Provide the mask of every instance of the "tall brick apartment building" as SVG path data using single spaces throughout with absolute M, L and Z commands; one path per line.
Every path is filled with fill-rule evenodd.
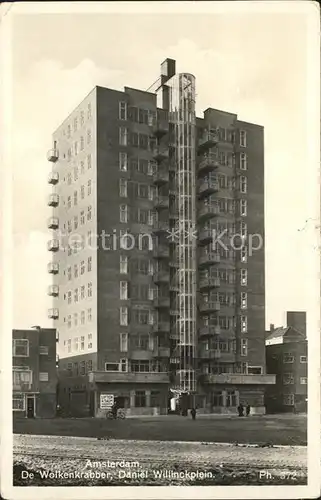
M 53 280 L 48 293 L 53 296 L 53 308 L 48 312 L 59 332 L 61 404 L 69 411 L 81 413 L 83 409 L 94 415 L 103 414 L 101 400 L 105 393 L 115 395 L 128 412 L 144 414 L 167 412 L 169 394 L 189 394 L 201 412 L 234 412 L 240 400 L 249 403 L 255 412 L 264 412 L 264 391 L 266 384 L 274 383 L 274 377 L 265 373 L 265 306 L 264 247 L 249 256 L 245 244 L 241 250 L 235 250 L 248 234 L 259 233 L 264 239 L 264 150 L 263 127 L 238 120 L 237 115 L 209 108 L 201 119 L 195 116 L 195 77 L 187 73 L 176 74 L 175 61 L 167 58 L 161 66 L 161 76 L 155 85 L 147 91 L 125 87 L 123 92 L 96 86 L 53 134 L 53 149 L 47 153 L 53 168 L 48 177 L 52 188 L 48 203 L 53 210 L 47 226 L 54 232 L 47 246 L 53 259 L 47 266 Z M 77 234 L 78 243 L 70 244 L 73 233 Z
M 20 416 L 27 417 L 54 417 L 56 413 L 57 380 L 56 361 L 56 329 L 50 329 L 36 328 L 28 330 L 13 330 L 12 343 L 12 350 L 13 402 L 13 411 L 14 417 Z

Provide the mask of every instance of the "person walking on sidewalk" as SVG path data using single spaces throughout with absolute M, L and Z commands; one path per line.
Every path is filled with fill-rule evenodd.
M 249 404 L 247 404 L 246 407 L 246 415 L 247 417 L 251 414 L 250 413 L 251 408 Z
M 192 421 L 193 420 L 197 419 L 196 418 L 196 409 L 193 407 L 191 410 Z

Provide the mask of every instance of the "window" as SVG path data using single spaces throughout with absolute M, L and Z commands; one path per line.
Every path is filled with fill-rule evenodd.
M 20 357 L 28 357 L 29 355 L 29 340 L 27 339 L 13 339 L 13 356 Z
M 92 208 L 90 205 L 87 210 L 87 219 L 88 221 L 91 220 L 92 216 Z
M 12 374 L 13 378 L 13 386 L 14 388 L 18 388 L 22 390 L 22 385 L 28 385 L 30 389 L 30 387 L 32 383 L 32 373 L 29 369 L 29 367 L 21 366 L 17 367 L 13 366 Z
M 128 370 L 128 360 L 126 359 L 120 359 L 120 363 L 119 367 L 121 372 L 127 372 Z
M 300 377 L 300 384 L 303 385 L 307 385 L 307 381 L 308 381 L 307 377 Z
M 293 363 L 294 361 L 294 355 L 293 357 L 292 353 L 284 353 L 283 356 L 283 363 L 287 364 L 288 363 Z
M 127 197 L 127 180 L 125 179 L 119 179 L 119 193 L 120 197 Z
M 92 370 L 92 360 L 88 360 L 87 363 L 87 372 L 93 371 Z
M 300 356 L 300 363 L 307 363 L 307 356 Z
M 84 325 L 85 323 L 85 311 L 81 311 L 80 322 L 81 320 L 81 325 Z M 83 288 L 85 287 L 80 287 Z
M 71 185 L 72 179 L 71 173 L 68 173 L 67 176 L 67 184 L 70 185 Z
M 128 132 L 126 127 L 119 127 L 119 144 L 123 146 L 127 146 L 127 144 Z
M 247 200 L 241 199 L 240 202 L 240 215 L 242 216 L 246 216 L 247 214 Z
M 242 130 L 240 130 L 240 146 L 242 147 L 246 147 L 247 145 L 247 136 L 246 131 Z
M 80 349 L 82 352 L 85 348 L 85 338 L 86 337 L 82 336 L 80 338 Z
M 246 339 L 241 339 L 240 352 L 241 356 L 247 356 L 248 352 L 248 340 Z
M 120 307 L 120 325 L 123 326 L 127 326 L 128 324 L 128 308 L 126 307 Z
M 92 165 L 91 156 L 91 154 L 88 154 L 87 157 L 87 169 L 91 169 Z
M 78 326 L 78 313 L 74 313 L 74 325 L 75 327 Z
M 128 282 L 126 281 L 121 281 L 120 284 L 120 299 L 123 300 L 127 300 L 128 298 Z
M 119 364 L 117 363 L 112 363 L 106 362 L 105 365 L 105 371 L 109 371 L 118 372 L 119 370 Z
M 77 287 L 74 291 L 74 302 L 78 302 L 78 289 Z
M 159 391 L 151 391 L 150 404 L 151 407 L 157 407 L 161 406 L 161 395 Z
M 90 307 L 87 311 L 87 318 L 88 322 L 91 322 L 92 320 L 92 310 Z
M 82 276 L 85 272 L 85 261 L 81 261 L 80 266 L 80 273 Z
M 92 181 L 90 180 L 88 180 L 87 188 L 87 192 L 88 196 L 91 195 L 92 189 Z
M 123 152 L 120 152 L 119 155 L 119 170 L 122 171 L 127 171 L 128 169 L 128 158 L 127 153 Z
M 229 390 L 227 391 L 226 392 L 226 406 L 229 407 L 236 407 L 238 403 L 238 395 L 237 391 L 233 391 Z
M 247 178 L 245 176 L 241 176 L 240 179 L 240 192 L 244 194 L 247 193 Z
M 151 186 L 151 185 L 147 188 L 149 189 L 148 196 L 149 200 L 153 201 L 156 197 L 157 192 L 156 187 L 157 186 Z
M 67 327 L 70 328 L 71 328 L 71 315 L 68 315 Z
M 146 407 L 146 392 L 144 391 L 135 391 L 135 407 Z
M 73 121 L 74 125 L 74 132 L 76 132 L 78 127 L 78 119 L 76 116 L 74 119 L 74 123 Z
M 120 255 L 120 274 L 127 274 L 128 272 L 128 257 L 123 255 Z
M 48 355 L 49 351 L 49 347 L 44 345 L 40 345 L 39 348 L 39 354 L 42 355 Z
M 80 363 L 80 367 L 79 374 L 81 375 L 85 375 L 86 371 L 86 361 L 81 361 Z
M 90 332 L 88 335 L 88 349 L 91 349 L 92 347 L 92 335 Z
M 90 257 L 92 256 L 88 257 L 87 269 L 89 273 L 92 269 L 92 257 Z
M 71 339 L 68 339 L 67 350 L 69 354 L 71 351 Z
M 17 411 L 24 411 L 25 409 L 25 395 L 23 394 L 13 393 L 12 400 L 12 410 Z
M 248 369 L 248 374 L 259 375 L 257 374 L 262 374 L 263 372 L 263 368 L 260 366 L 249 366 Z
M 85 187 L 86 186 L 82 185 L 80 191 L 81 199 L 84 199 L 85 195 Z
M 91 119 L 92 113 L 91 106 L 90 102 L 87 107 L 87 119 Z
M 67 223 L 67 232 L 70 233 L 72 232 L 72 224 L 70 220 L 68 220 Z
M 125 223 L 129 222 L 128 221 L 128 209 L 127 205 L 120 205 L 120 222 Z
M 81 152 L 84 148 L 84 138 L 82 135 L 80 138 L 80 146 Z
M 294 384 L 294 377 L 293 373 L 284 373 L 283 378 L 283 384 L 286 385 Z
M 243 333 L 247 332 L 247 326 L 248 328 L 247 320 L 247 316 L 241 316 L 241 332 Z
M 76 230 L 78 227 L 78 216 L 74 216 L 74 229 Z
M 120 333 L 120 351 L 122 352 L 126 352 L 128 349 L 128 334 L 126 333 Z
M 87 288 L 87 293 L 88 297 L 92 297 L 92 284 L 93 283 L 89 282 Z
M 135 372 L 146 373 L 150 372 L 150 364 L 148 360 L 135 360 L 131 361 L 131 372 Z
M 89 128 L 87 131 L 87 144 L 90 144 L 91 142 L 91 131 Z
M 243 245 L 240 252 L 241 257 L 241 261 L 242 263 L 246 263 L 247 261 L 247 247 L 246 247 Z
M 79 338 L 77 337 L 76 336 L 73 340 L 73 345 L 74 351 L 78 351 L 79 347 Z
M 242 286 L 246 286 L 247 284 L 247 269 L 241 269 L 241 284 Z
M 247 224 L 245 222 L 241 222 L 240 227 L 240 232 L 242 237 L 245 238 L 247 234 Z
M 70 209 L 71 207 L 71 196 L 68 196 L 67 201 L 67 208 Z
M 71 304 L 72 300 L 72 292 L 70 291 L 68 291 L 67 296 L 67 300 L 68 304 Z
M 216 391 L 212 393 L 212 403 L 213 407 L 222 407 L 223 405 L 223 393 L 220 391 Z
M 76 156 L 78 153 L 78 143 L 79 142 L 75 141 L 74 146 L 74 152 Z
M 247 309 L 247 293 L 245 292 L 241 292 L 241 309 Z
M 287 406 L 293 406 L 294 404 L 294 394 L 284 394 L 283 397 L 283 404 Z
M 67 127 L 67 138 L 70 138 L 71 134 L 71 127 L 69 124 Z
M 74 206 L 77 206 L 78 202 L 78 195 L 77 191 L 74 191 L 74 196 L 73 194 L 74 202 Z
M 84 211 L 81 211 L 80 214 L 80 224 L 83 225 L 85 224 L 85 218 Z
M 240 156 L 240 169 L 243 170 L 247 170 L 247 155 L 245 153 L 241 153 Z
M 42 382 L 48 382 L 49 378 L 48 372 L 39 372 L 39 381 Z
M 119 102 L 119 119 L 122 120 L 127 120 L 127 103 L 125 102 Z

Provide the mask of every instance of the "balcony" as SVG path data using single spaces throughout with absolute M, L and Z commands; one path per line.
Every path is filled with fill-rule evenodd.
M 212 205 L 205 205 L 201 206 L 198 212 L 198 218 L 199 222 L 203 222 L 212 218 L 220 214 L 219 206 L 214 204 L 210 204 Z
M 49 262 L 47 266 L 47 269 L 48 273 L 53 274 L 58 274 L 59 272 L 59 263 Z
M 220 278 L 216 277 L 208 277 L 200 280 L 199 285 L 199 289 L 202 290 L 209 290 L 211 289 L 220 287 Z
M 157 196 L 154 200 L 154 206 L 156 210 L 168 209 L 169 207 L 169 200 L 168 196 Z
M 54 194 L 50 194 L 48 198 L 48 206 L 55 207 L 57 207 L 59 204 L 59 196 L 57 194 L 53 193 Z
M 155 122 L 153 126 L 153 135 L 158 138 L 160 138 L 167 134 L 169 131 L 169 123 L 167 120 L 163 119 L 159 119 Z
M 180 289 L 179 284 L 178 282 L 172 281 L 170 284 L 169 288 L 171 292 L 179 292 Z
M 199 162 L 197 170 L 199 176 L 208 174 L 209 173 L 213 171 L 219 167 L 219 162 L 218 158 L 214 155 L 211 155 L 204 158 L 204 159 Z
M 199 232 L 199 235 L 198 239 L 201 244 L 207 244 L 212 241 L 213 237 L 213 230 L 209 229 L 204 229 Z
M 137 348 L 133 348 L 129 350 L 128 354 L 128 358 L 132 360 L 151 360 L 153 357 L 153 351 L 147 349 Z
M 220 326 L 218 325 L 207 325 L 209 326 L 204 326 L 199 329 L 199 337 L 208 337 L 218 335 L 220 335 L 221 331 Z
M 58 319 L 59 317 L 59 312 L 58 308 L 52 308 L 48 310 L 48 318 L 51 319 Z
M 157 297 L 159 298 L 154 299 L 153 304 L 155 308 L 160 309 L 166 309 L 170 307 L 170 299 L 167 297 Z
M 169 333 L 170 331 L 170 322 L 163 321 L 159 321 L 153 325 L 153 332 L 156 333 Z
M 154 250 L 153 254 L 155 259 L 168 259 L 170 255 L 169 248 L 163 245 L 158 245 Z
M 170 277 L 169 273 L 167 272 L 159 272 L 154 275 L 154 281 L 156 284 L 160 283 L 169 283 Z
M 50 172 L 50 174 L 48 176 L 48 183 L 54 185 L 56 185 L 57 184 L 59 180 L 59 176 L 58 172 Z
M 47 160 L 51 162 L 57 162 L 59 157 L 59 153 L 57 148 L 52 148 L 54 149 L 50 149 L 47 153 Z
M 167 372 L 149 372 L 145 373 L 129 372 L 112 372 L 97 371 L 89 373 L 89 383 L 128 383 L 133 384 L 137 383 L 160 384 L 169 384 L 169 376 Z
M 153 176 L 153 183 L 156 185 L 163 185 L 169 182 L 169 172 L 163 171 L 157 171 Z
M 207 374 L 202 376 L 203 383 L 212 384 L 227 384 L 238 385 L 236 384 L 245 385 L 272 385 L 276 383 L 276 375 L 266 375 L 268 374 L 260 375 L 236 374 Z
M 202 350 L 199 354 L 199 358 L 202 360 L 210 360 L 219 359 L 221 356 L 221 352 L 220 350 L 210 349 L 208 350 Z
M 153 352 L 153 356 L 156 358 L 169 358 L 170 356 L 170 348 L 168 347 L 162 347 L 158 346 L 160 347 L 156 347 Z
M 55 217 L 50 217 L 47 222 L 47 225 L 48 229 L 51 229 L 55 230 L 59 228 L 59 218 Z
M 167 233 L 169 230 L 169 225 L 168 221 L 155 221 L 153 225 L 153 232 L 156 234 Z
M 205 130 L 200 138 L 199 137 L 198 144 L 198 151 L 199 153 L 207 150 L 215 146 L 219 141 L 218 132 L 216 131 Z
M 216 301 L 211 301 L 207 302 L 202 302 L 199 307 L 200 313 L 205 314 L 203 313 L 208 313 L 220 311 L 220 302 Z
M 47 249 L 50 251 L 57 252 L 59 249 L 59 240 L 55 239 L 51 239 L 53 240 L 49 240 L 47 244 Z
M 219 191 L 219 186 L 218 182 L 213 180 L 209 180 L 209 181 L 202 182 L 199 186 L 198 193 L 200 198 L 207 196 L 209 196 L 214 193 Z
M 52 285 L 48 287 L 48 294 L 49 296 L 58 297 L 59 295 L 59 286 L 57 285 Z
M 155 148 L 152 153 L 153 153 L 153 157 L 157 162 L 161 162 L 165 160 L 169 159 L 169 149 L 167 148 Z
M 204 253 L 200 255 L 199 260 L 199 267 L 205 267 L 220 263 L 220 256 L 218 253 L 214 252 L 207 252 L 209 253 Z

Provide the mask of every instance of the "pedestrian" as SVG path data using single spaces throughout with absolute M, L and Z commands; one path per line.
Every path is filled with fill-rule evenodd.
M 193 407 L 191 410 L 191 415 L 193 420 L 197 419 L 196 418 L 196 409 Z
M 251 408 L 249 404 L 247 404 L 246 407 L 246 415 L 247 417 L 251 414 L 250 413 Z
M 113 403 L 115 404 L 113 404 L 111 409 L 113 417 L 113 419 L 116 419 L 117 417 L 117 410 L 118 410 L 116 402 Z
M 238 411 L 238 415 L 239 417 L 243 417 L 244 415 L 244 408 L 242 404 L 243 403 L 240 403 L 237 409 Z

